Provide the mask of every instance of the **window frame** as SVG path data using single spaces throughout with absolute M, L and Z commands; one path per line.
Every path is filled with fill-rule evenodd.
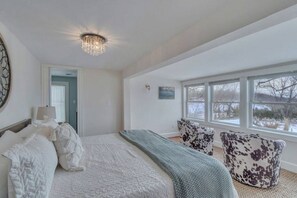
M 209 108 L 210 122 L 215 123 L 226 125 L 234 126 L 238 126 L 239 127 L 241 123 L 241 119 L 239 114 L 239 123 L 237 124 L 230 123 L 217 120 L 214 120 L 213 117 L 213 104 L 216 103 L 220 103 L 224 104 L 230 103 L 230 102 L 224 101 L 218 102 L 214 102 L 214 87 L 215 85 L 219 85 L 233 83 L 238 82 L 239 84 L 239 89 L 241 92 L 240 87 L 240 79 L 228 79 L 226 80 L 214 82 L 210 82 L 209 85 L 210 91 Z M 232 103 L 238 103 L 238 104 L 240 108 L 240 103 L 241 101 L 239 97 L 239 102 L 231 102 Z
M 292 135 L 292 133 L 296 133 L 297 136 L 297 131 L 295 132 L 288 132 L 283 130 L 279 130 L 265 127 L 255 126 L 253 124 L 253 104 L 271 104 L 282 105 L 286 103 L 274 102 L 266 102 L 268 103 L 255 102 L 253 101 L 254 93 L 254 81 L 259 79 L 266 78 L 280 78 L 282 77 L 296 75 L 297 77 L 297 72 L 282 72 L 284 73 L 271 74 L 255 76 L 252 76 L 248 78 L 249 90 L 249 110 L 248 114 L 249 118 L 248 128 L 258 130 L 267 131 L 271 131 L 277 133 Z M 296 104 L 297 106 L 297 102 L 295 103 L 291 104 L 293 105 Z
M 186 94 L 185 93 L 186 98 L 185 103 L 185 116 L 183 116 L 187 118 L 187 119 L 199 121 L 205 121 L 206 117 L 205 115 L 206 109 L 206 105 L 207 103 L 206 98 L 207 100 L 206 93 L 207 93 L 205 89 L 206 89 L 206 87 L 204 83 L 199 83 L 201 84 L 194 84 L 187 86 L 185 86 Z M 202 119 L 198 118 L 188 117 L 188 104 L 189 102 L 194 103 L 200 103 L 204 104 L 204 118 Z M 188 92 L 188 88 L 191 87 L 197 87 L 199 86 L 204 87 L 204 99 L 203 103 L 202 101 L 189 101 Z
M 289 74 L 297 73 L 297 61 L 292 62 L 288 62 L 271 65 L 264 66 L 253 69 L 243 70 L 236 72 L 229 73 L 225 73 L 218 75 L 213 75 L 202 77 L 195 78 L 188 80 L 181 81 L 182 86 L 184 91 L 182 95 L 182 104 L 183 112 L 182 117 L 187 118 L 185 110 L 186 106 L 185 102 L 186 96 L 185 87 L 188 86 L 200 84 L 204 84 L 206 93 L 205 95 L 206 99 L 205 110 L 205 120 L 187 119 L 194 121 L 196 121 L 203 125 L 214 128 L 217 128 L 221 130 L 228 130 L 239 131 L 249 133 L 255 133 L 268 137 L 275 139 L 281 139 L 297 143 L 297 133 L 291 132 L 286 132 L 277 130 L 273 130 L 265 128 L 255 128 L 250 126 L 251 119 L 250 117 L 251 113 L 250 100 L 250 78 L 259 78 L 262 76 L 272 75 Z M 212 82 L 225 81 L 229 79 L 240 79 L 240 126 L 236 125 L 232 125 L 219 122 L 211 122 L 210 115 L 210 89 L 210 85 Z

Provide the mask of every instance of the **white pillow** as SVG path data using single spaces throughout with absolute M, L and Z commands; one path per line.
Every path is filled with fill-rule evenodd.
M 19 136 L 23 138 L 27 138 L 37 131 L 38 127 L 34 125 L 30 124 L 29 125 L 17 133 L 18 135 Z
M 77 171 L 84 170 L 84 167 L 80 166 L 79 164 L 83 154 L 84 149 L 83 149 L 81 141 L 79 137 L 76 133 L 74 129 L 67 123 L 63 123 L 63 124 L 59 126 L 55 129 L 56 141 L 54 141 L 54 144 L 56 148 L 60 165 L 66 170 L 69 171 Z
M 43 126 L 44 127 L 49 127 L 53 129 L 53 130 L 58 126 L 60 125 L 53 119 L 49 119 L 48 121 L 39 123 L 36 125 L 39 127 Z
M 32 197 L 45 198 L 49 196 L 50 191 L 54 175 L 55 170 L 57 165 L 57 157 L 54 144 L 43 135 L 35 133 L 30 137 L 26 139 L 23 143 L 14 145 L 13 147 L 6 151 L 3 155 L 11 160 L 11 166 L 9 171 L 9 175 L 15 195 L 13 197 L 19 198 L 22 197 Z
M 24 139 L 29 137 L 33 134 L 36 133 L 41 134 L 45 136 L 50 140 L 52 141 L 55 140 L 55 135 L 54 131 L 51 126 L 42 125 L 36 126 L 35 126 L 31 124 L 29 125 L 17 133 L 18 135 Z
M 4 156 L 0 155 L 0 197 L 8 197 L 8 174 L 10 165 L 10 161 L 6 158 Z M 24 140 L 15 133 L 10 131 L 6 131 L 2 136 L 0 139 L 0 154 L 4 153 L 5 151 L 9 149 L 14 145 L 22 142 Z

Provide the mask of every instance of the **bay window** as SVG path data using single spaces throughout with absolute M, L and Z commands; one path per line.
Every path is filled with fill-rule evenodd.
M 221 128 L 228 130 L 249 131 L 252 133 L 269 133 L 277 136 L 282 135 L 296 136 L 297 142 L 297 68 L 295 64 L 280 67 L 266 68 L 256 70 L 252 70 L 218 76 L 213 76 L 197 79 L 193 79 L 183 82 L 185 88 L 184 117 L 198 121 L 208 126 Z

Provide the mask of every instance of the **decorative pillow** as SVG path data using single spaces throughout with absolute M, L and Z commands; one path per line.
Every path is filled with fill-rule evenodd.
M 49 127 L 54 130 L 55 128 L 59 126 L 59 125 L 54 119 L 50 119 L 45 122 L 43 122 L 37 123 L 38 128 L 39 127 Z
M 29 137 L 38 130 L 38 127 L 34 125 L 30 124 L 29 125 L 17 133 L 17 135 L 23 138 L 27 138 Z
M 37 126 L 39 127 L 30 124 L 19 132 L 17 133 L 20 137 L 24 138 L 24 139 L 29 137 L 35 133 L 41 134 L 45 136 L 50 140 L 52 141 L 56 139 L 54 131 L 51 126 L 41 125 Z
M 50 191 L 54 175 L 55 170 L 57 165 L 57 157 L 54 144 L 43 135 L 35 133 L 30 137 L 20 144 L 15 145 L 3 154 L 5 156 L 11 160 L 11 166 L 9 172 L 9 177 L 11 181 L 15 198 L 28 197 L 32 197 L 45 198 L 49 196 Z
M 83 150 L 82 144 L 80 138 L 76 133 L 74 129 L 67 123 L 63 123 L 63 124 L 59 126 L 55 129 L 56 141 L 54 141 L 54 144 L 56 148 L 59 160 L 59 163 L 65 170 L 70 171 L 79 171 L 84 170 L 84 167 L 80 166 L 79 164 L 83 154 L 84 148 Z
M 10 161 L 6 158 L 4 156 L 0 155 L 0 197 L 8 197 L 8 174 L 10 165 Z M 0 154 L 4 153 L 5 151 L 9 149 L 14 145 L 22 142 L 24 140 L 15 133 L 10 131 L 6 131 L 2 136 L 0 139 Z

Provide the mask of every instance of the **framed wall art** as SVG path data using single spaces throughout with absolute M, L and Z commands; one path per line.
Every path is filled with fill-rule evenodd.
M 175 99 L 175 87 L 159 87 L 159 99 L 171 99 L 171 100 Z
M 5 45 L 2 37 L 0 34 L 0 109 L 3 107 L 7 100 L 9 95 L 11 83 L 11 72 L 9 58 L 6 46 Z

